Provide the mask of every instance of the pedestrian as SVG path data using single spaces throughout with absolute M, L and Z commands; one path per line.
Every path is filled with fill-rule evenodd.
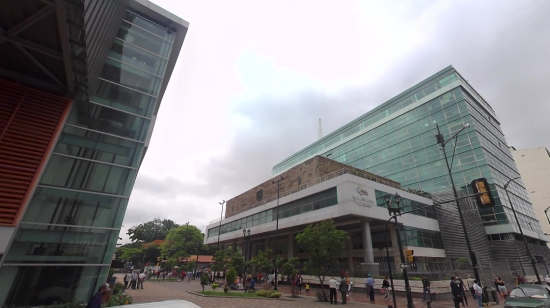
M 461 302 L 463 306 L 468 305 L 467 297 L 465 295 L 466 288 L 463 281 L 458 275 L 459 274 L 455 274 L 456 280 L 458 285 L 461 292 Z
M 499 292 L 500 298 L 504 300 L 505 299 L 507 298 L 507 290 L 505 282 L 499 277 L 497 277 L 496 282 L 497 288 Z
M 131 284 L 131 288 L 134 289 L 136 289 L 136 287 L 138 276 L 136 272 L 134 271 L 132 274 Z
M 258 276 L 258 283 L 260 283 L 261 285 L 262 281 L 262 273 L 260 272 Z
M 423 275 L 421 275 L 422 280 L 423 292 L 423 302 L 427 301 L 426 300 L 426 294 L 427 292 L 429 296 L 430 294 L 430 300 L 431 302 L 430 284 L 430 282 L 428 278 Z
M 483 304 L 482 303 L 482 289 L 478 281 L 476 280 L 474 280 L 473 285 L 473 287 L 478 304 L 478 307 L 480 308 L 484 308 Z
M 341 294 L 342 302 L 342 304 L 346 304 L 347 302 L 347 292 L 346 277 L 342 275 L 341 280 L 339 287 L 339 290 Z
M 187 282 L 189 283 L 191 279 L 192 273 L 193 272 L 189 271 L 187 273 Z
M 309 291 L 310 287 L 308 283 L 305 284 L 306 292 L 306 296 L 309 296 Z
M 124 289 L 127 289 L 128 287 L 128 285 L 131 279 L 131 275 L 127 272 L 126 271 L 124 278 Z
M 468 275 L 468 278 L 466 280 L 466 286 L 468 290 L 469 290 L 472 295 L 473 299 L 476 299 L 475 291 L 473 287 L 474 281 L 475 280 L 471 278 L 471 275 Z
M 103 283 L 99 288 L 97 293 L 91 298 L 86 307 L 87 308 L 100 308 L 102 307 L 102 303 L 105 303 L 109 301 L 110 293 L 111 289 L 107 283 Z
M 250 279 L 251 278 L 247 277 L 242 280 L 246 281 L 244 283 L 245 288 L 244 293 L 247 293 L 250 287 Z
M 384 291 L 384 298 L 387 298 L 389 294 L 390 290 L 390 284 L 388 280 L 388 276 L 385 276 L 384 281 L 383 279 L 383 284 L 382 288 Z
M 162 277 L 163 275 L 163 280 L 165 280 L 167 272 L 165 271 L 163 271 Z
M 251 278 L 251 279 L 249 283 L 249 292 L 255 292 L 255 284 L 256 282 L 254 278 Z
M 525 277 L 520 275 L 518 278 L 518 281 L 520 285 L 525 284 Z
M 451 291 L 453 298 L 454 307 L 457 308 L 461 307 L 460 306 L 459 304 L 461 296 L 461 291 L 456 281 L 456 278 L 453 276 L 451 276 L 451 284 L 450 282 Z
M 303 280 L 301 276 L 302 275 L 298 275 L 298 283 L 297 283 L 299 290 L 300 294 L 302 292 Z
M 141 285 L 141 289 L 143 289 L 143 283 L 145 278 L 145 274 L 142 272 L 141 272 L 138 277 L 138 283 L 137 288 L 139 289 Z
M 346 286 L 347 290 L 346 293 L 346 297 L 349 297 L 349 295 L 351 288 L 351 283 L 349 277 L 349 272 L 346 271 L 345 275 L 346 281 Z
M 337 291 L 339 288 L 339 283 L 336 281 L 334 277 L 332 277 L 329 282 L 330 294 L 330 303 L 333 304 L 337 304 Z
M 160 270 L 157 270 L 156 272 L 157 280 L 160 279 Z
M 375 282 L 371 275 L 372 274 L 368 274 L 368 277 L 366 281 L 366 285 L 369 296 L 371 302 L 374 302 L 375 298 L 374 293 L 374 288 Z

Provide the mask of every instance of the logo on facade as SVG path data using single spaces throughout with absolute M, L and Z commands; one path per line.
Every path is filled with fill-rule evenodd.
M 358 185 L 356 189 L 357 193 L 362 196 L 368 196 L 368 192 L 366 190 L 365 191 L 361 185 Z
M 261 190 L 257 191 L 256 195 L 256 199 L 258 202 L 262 200 L 263 198 L 263 189 L 259 189 Z

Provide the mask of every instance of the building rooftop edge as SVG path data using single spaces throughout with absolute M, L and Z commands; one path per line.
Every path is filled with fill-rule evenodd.
M 328 134 L 324 136 L 320 139 L 295 152 L 291 155 L 282 160 L 274 165 L 272 169 L 285 162 L 296 155 L 319 143 L 322 143 L 338 134 L 345 128 L 349 126 L 354 124 L 368 114 L 373 113 L 379 110 L 384 108 L 388 105 L 398 100 L 404 96 L 408 95 L 412 92 L 420 87 L 425 83 L 430 81 L 442 74 L 452 71 L 459 73 L 451 64 L 443 69 L 419 82 L 412 86 L 406 90 L 392 97 L 388 100 L 363 114 Z
M 182 18 L 172 13 L 158 5 L 148 0 L 132 0 L 135 2 L 140 4 L 153 11 L 174 22 L 187 28 L 189 27 L 190 23 L 185 20 Z

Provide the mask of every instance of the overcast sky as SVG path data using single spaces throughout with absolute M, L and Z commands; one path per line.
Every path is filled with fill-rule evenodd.
M 160 108 L 150 147 L 138 175 L 126 214 L 121 235 L 127 242 L 126 228 L 157 217 L 171 219 L 181 224 L 188 222 L 201 228 L 220 216 L 220 202 L 231 198 L 270 178 L 271 166 L 317 140 L 318 117 L 322 119 L 324 135 L 331 132 L 449 65 L 453 65 L 495 109 L 509 144 L 519 149 L 550 145 L 550 1 L 537 0 L 451 1 L 305 1 L 262 1 L 152 0 L 160 6 L 190 22 L 190 27 Z

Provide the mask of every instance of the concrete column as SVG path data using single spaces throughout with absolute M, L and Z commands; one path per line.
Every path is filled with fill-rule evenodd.
M 370 228 L 370 222 L 368 221 L 362 221 L 361 223 L 362 239 L 363 247 L 363 251 L 365 263 L 374 263 L 374 251 L 372 245 L 372 240 Z
M 374 276 L 378 276 L 380 273 L 379 264 L 374 262 L 374 251 L 372 245 L 372 238 L 370 228 L 370 221 L 361 221 L 362 238 L 363 248 L 363 252 L 365 263 L 362 263 L 363 270 L 368 273 L 372 274 Z
M 346 247 L 346 254 L 348 261 L 348 270 L 351 274 L 353 271 L 353 257 L 352 259 L 353 247 L 351 237 L 352 237 L 349 231 L 348 233 L 347 231 L 349 239 L 347 240 Z
M 294 255 L 294 240 L 295 242 L 294 236 L 296 236 L 292 233 L 291 232 L 288 236 L 288 253 L 287 258 L 289 259 L 293 257 Z

